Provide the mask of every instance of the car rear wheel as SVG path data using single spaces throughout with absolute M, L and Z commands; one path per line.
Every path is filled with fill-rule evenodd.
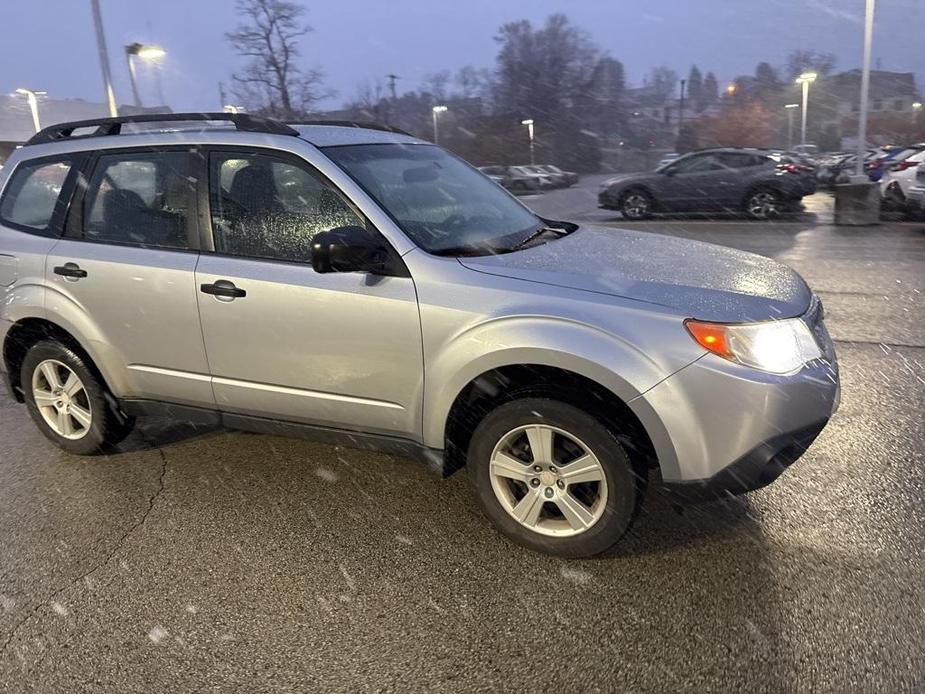
M 555 400 L 530 398 L 510 402 L 489 413 L 476 429 L 469 448 L 468 466 L 478 499 L 484 511 L 502 532 L 515 541 L 534 550 L 566 557 L 590 556 L 605 551 L 616 543 L 629 527 L 642 491 L 629 459 L 622 446 L 600 422 L 578 408 Z
M 21 381 L 25 399 L 30 416 L 44 435 L 64 450 L 80 455 L 99 453 L 105 446 L 119 443 L 131 430 L 134 422 L 113 410 L 105 386 L 83 357 L 67 346 L 57 341 L 41 341 L 31 347 L 24 358 L 21 369 Z
M 620 206 L 620 210 L 625 218 L 633 220 L 645 219 L 651 215 L 653 206 L 651 197 L 643 191 L 639 190 L 631 190 L 624 194 L 621 200 Z
M 784 211 L 785 206 L 782 197 L 777 191 L 770 189 L 758 189 L 748 194 L 745 203 L 745 212 L 751 218 L 757 220 L 765 220 L 776 219 L 780 217 Z

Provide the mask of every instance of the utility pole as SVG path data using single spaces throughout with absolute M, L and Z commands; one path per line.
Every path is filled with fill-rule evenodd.
M 101 13 L 99 4 L 99 0 L 91 0 L 91 6 L 97 42 L 98 51 L 100 60 L 106 100 L 111 117 L 118 117 L 118 112 L 112 84 L 112 79 L 106 43 L 103 28 Z
M 385 75 L 389 81 L 389 87 L 392 101 L 393 100 L 394 102 L 397 98 L 396 85 L 396 80 L 400 77 L 394 74 Z

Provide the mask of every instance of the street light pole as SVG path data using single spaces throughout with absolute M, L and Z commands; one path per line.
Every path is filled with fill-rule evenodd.
M 792 150 L 793 120 L 793 109 L 800 107 L 800 104 L 786 104 L 784 108 L 787 110 L 788 118 L 788 126 L 787 149 Z
M 23 88 L 16 88 L 16 93 L 26 96 L 30 109 L 35 131 L 37 132 L 41 129 L 38 108 L 38 104 L 37 97 L 46 93 L 43 91 L 39 91 Z
M 529 139 L 530 159 L 530 164 L 535 165 L 535 155 L 534 132 L 534 119 L 525 119 L 520 122 L 527 127 Z
M 448 110 L 447 106 L 443 105 L 437 105 L 432 108 L 433 125 L 434 139 L 434 144 L 439 144 L 438 115 L 447 111 Z
M 91 0 L 91 5 L 103 80 L 106 100 L 111 117 L 118 117 L 118 112 L 113 87 L 108 55 L 103 28 L 101 13 L 99 4 L 99 0 Z
M 875 6 L 875 0 L 866 0 L 862 76 L 860 94 L 858 138 L 855 175 L 860 181 L 864 175 L 864 164 L 866 149 L 868 101 L 869 95 L 870 69 L 872 46 L 872 37 Z
M 809 86 L 817 77 L 816 73 L 809 72 L 805 72 L 796 79 L 796 83 L 802 85 L 802 102 L 801 125 L 801 144 L 806 145 L 807 117 L 807 109 L 809 90 Z
M 156 61 L 163 57 L 166 53 L 163 48 L 155 45 L 147 45 L 136 42 L 125 46 L 125 52 L 133 95 L 134 104 L 137 108 L 142 106 L 139 90 L 137 85 L 136 72 L 136 68 L 134 58 L 137 57 L 147 61 Z
M 135 66 L 133 57 L 137 52 L 136 46 L 141 44 L 132 44 L 125 46 L 125 53 L 133 96 L 133 102 L 136 107 L 141 107 L 142 104 L 137 84 Z

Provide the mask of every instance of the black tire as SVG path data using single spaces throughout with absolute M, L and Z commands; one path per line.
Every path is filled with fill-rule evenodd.
M 743 205 L 745 214 L 751 219 L 759 221 L 768 221 L 778 219 L 786 212 L 786 202 L 780 192 L 773 188 L 762 187 L 751 190 L 745 197 Z
M 537 398 L 525 398 L 503 404 L 489 413 L 476 428 L 469 447 L 467 467 L 479 502 L 485 513 L 500 531 L 516 542 L 536 551 L 569 558 L 587 557 L 606 551 L 617 543 L 630 526 L 643 495 L 644 483 L 635 473 L 627 453 L 611 432 L 596 419 L 582 410 L 557 400 Z M 543 424 L 560 429 L 578 437 L 599 460 L 606 480 L 607 495 L 600 518 L 587 529 L 569 537 L 558 537 L 541 534 L 524 526 L 506 510 L 493 489 L 489 462 L 496 445 L 512 430 L 529 424 Z
M 46 339 L 33 345 L 26 354 L 21 367 L 21 385 L 29 414 L 41 432 L 50 440 L 64 450 L 77 455 L 91 455 L 103 452 L 106 448 L 116 445 L 130 433 L 134 425 L 134 419 L 117 413 L 111 404 L 114 400 L 88 359 L 61 342 Z M 38 409 L 33 391 L 33 375 L 44 361 L 56 360 L 72 371 L 80 379 L 91 414 L 90 424 L 83 436 L 77 439 L 65 438 L 50 427 Z
M 651 217 L 654 206 L 654 202 L 651 196 L 646 191 L 639 189 L 630 189 L 622 194 L 620 200 L 619 209 L 625 219 L 632 220 L 641 220 Z

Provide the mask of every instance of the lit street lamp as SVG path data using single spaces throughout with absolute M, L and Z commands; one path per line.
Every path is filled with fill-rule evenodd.
M 30 107 L 33 122 L 36 133 L 41 129 L 38 108 L 38 102 L 37 97 L 47 93 L 43 91 L 39 91 L 23 88 L 16 88 L 15 93 L 25 95 Z
M 530 161 L 531 165 L 535 165 L 534 144 L 534 119 L 523 119 L 521 124 L 526 126 L 528 130 L 530 154 Z
M 797 104 L 787 104 L 783 107 L 787 110 L 788 118 L 788 128 L 787 149 L 790 150 L 792 149 L 792 142 L 793 120 L 793 109 L 799 108 L 801 104 Z
M 225 113 L 236 114 L 240 113 L 244 113 L 247 111 L 243 106 L 231 104 L 227 104 L 223 106 L 223 110 Z
M 806 145 L 807 116 L 807 106 L 809 90 L 809 85 L 817 79 L 816 73 L 810 72 L 805 72 L 798 76 L 795 83 L 802 86 L 801 140 L 801 144 Z
M 147 45 L 136 42 L 125 46 L 125 51 L 128 67 L 133 95 L 134 105 L 141 108 L 142 104 L 136 80 L 136 71 L 134 61 L 135 56 L 146 61 L 156 61 L 162 58 L 167 53 L 164 49 L 155 45 Z
M 438 118 L 439 114 L 446 112 L 448 109 L 448 107 L 444 105 L 437 105 L 432 108 L 433 125 L 434 137 L 434 143 L 439 144 L 438 122 Z

